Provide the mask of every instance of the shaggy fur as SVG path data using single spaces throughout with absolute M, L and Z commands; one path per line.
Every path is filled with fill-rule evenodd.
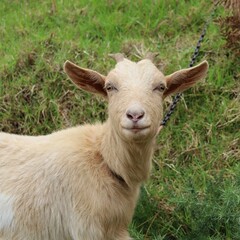
M 70 62 L 65 62 L 65 71 L 77 86 L 85 90 L 103 95 L 109 102 L 109 118 L 105 123 L 101 124 L 79 126 L 53 133 L 49 135 L 34 137 L 0 133 L 0 240 L 126 240 L 130 239 L 127 229 L 133 215 L 141 184 L 148 178 L 150 170 L 156 135 L 162 115 L 162 102 L 164 97 L 171 93 L 189 88 L 206 75 L 208 64 L 204 62 L 196 67 L 179 71 L 166 77 L 156 68 L 150 60 L 143 60 L 137 63 L 132 62 L 118 55 L 116 67 L 106 77 L 94 71 L 81 68 Z

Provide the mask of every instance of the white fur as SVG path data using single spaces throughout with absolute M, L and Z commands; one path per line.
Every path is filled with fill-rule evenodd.
M 3 229 L 9 228 L 12 223 L 14 218 L 13 205 L 13 199 L 12 197 L 7 195 L 3 193 L 0 193 L 0 230 L 5 230 Z

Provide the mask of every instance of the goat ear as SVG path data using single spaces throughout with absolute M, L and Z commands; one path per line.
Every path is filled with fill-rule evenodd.
M 208 61 L 204 61 L 197 66 L 186 69 L 183 69 L 165 77 L 166 78 L 167 88 L 164 93 L 163 96 L 164 98 L 169 95 L 173 93 L 180 92 L 184 91 L 191 87 L 198 81 L 202 79 L 206 76 L 208 68 Z
M 104 96 L 108 96 L 104 88 L 105 84 L 105 76 L 104 76 L 97 72 L 89 69 L 80 68 L 80 67 L 69 61 L 66 61 L 64 65 L 64 70 L 72 81 L 75 84 L 80 88 L 86 91 L 100 94 Z

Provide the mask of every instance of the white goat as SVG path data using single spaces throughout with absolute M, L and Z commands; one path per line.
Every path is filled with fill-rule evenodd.
M 65 71 L 77 86 L 87 91 L 101 94 L 109 100 L 108 116 L 106 123 L 80 126 L 56 132 L 46 136 L 31 137 L 0 133 L 0 240 L 13 240 L 129 240 L 128 227 L 133 215 L 141 184 L 148 178 L 151 167 L 151 159 L 153 154 L 155 141 L 162 115 L 162 104 L 165 97 L 177 91 L 182 91 L 192 86 L 206 75 L 209 64 L 205 61 L 195 67 L 178 71 L 168 76 L 164 76 L 154 65 L 151 60 L 145 59 L 135 63 L 125 58 L 120 54 L 115 54 L 115 58 L 118 62 L 115 67 L 106 77 L 92 70 L 81 68 L 67 60 L 64 67 Z

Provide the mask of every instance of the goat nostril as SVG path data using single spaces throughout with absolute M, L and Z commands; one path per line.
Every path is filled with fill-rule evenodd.
M 130 113 L 128 111 L 126 114 L 128 119 L 129 118 L 131 120 L 135 117 Z
M 137 119 L 139 119 L 139 120 L 143 118 L 145 114 L 146 113 L 142 111 L 142 112 L 137 115 Z

